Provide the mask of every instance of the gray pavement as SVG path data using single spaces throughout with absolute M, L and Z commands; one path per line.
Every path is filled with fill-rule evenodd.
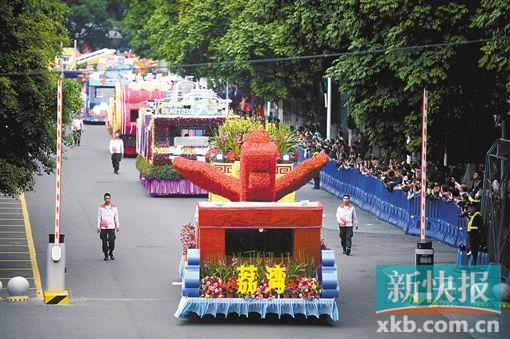
M 339 199 L 323 191 L 314 191 L 308 185 L 299 191 L 297 199 L 321 200 L 325 207 L 323 236 L 336 254 L 341 292 L 339 301 L 340 321 L 336 322 L 326 319 L 285 318 L 281 320 L 273 318 L 262 320 L 256 317 L 219 319 L 207 318 L 174 319 L 173 315 L 180 297 L 180 286 L 173 286 L 171 282 L 178 281 L 177 269 L 180 258 L 179 228 L 183 223 L 194 220 L 197 198 L 150 198 L 139 181 L 134 159 L 122 159 L 119 175 L 114 175 L 107 148 L 109 138 L 103 126 L 86 126 L 81 146 L 67 152 L 63 167 L 62 224 L 67 250 L 67 270 L 66 281 L 70 296 L 70 304 L 50 306 L 34 300 L 24 304 L 0 303 L 0 338 L 62 337 L 163 338 L 219 337 L 224 338 L 312 338 L 316 337 L 337 338 L 374 338 L 377 334 L 377 321 L 389 318 L 375 315 L 375 265 L 380 264 L 413 264 L 416 239 L 362 211 L 358 211 L 361 229 L 355 232 L 353 254 L 349 257 L 341 254 L 336 223 L 334 216 Z M 54 193 L 54 176 L 43 176 L 38 179 L 35 192 L 26 194 L 40 270 L 44 286 L 46 253 L 48 235 L 53 229 Z M 112 193 L 112 201 L 119 205 L 121 226 L 117 239 L 116 260 L 104 262 L 95 228 L 97 208 L 105 192 Z M 436 263 L 453 263 L 456 257 L 453 249 L 435 242 Z M 444 315 L 430 316 L 412 316 L 416 320 L 437 319 L 448 320 Z M 508 333 L 508 322 L 501 320 L 501 333 Z M 446 337 L 466 337 L 465 334 L 450 335 Z
M 0 282 L 3 286 L 7 286 L 8 281 L 13 277 L 20 276 L 26 278 L 29 283 L 29 289 L 25 295 L 32 298 L 37 297 L 37 291 L 35 281 L 35 275 L 32 268 L 29 247 L 29 239 L 26 233 L 21 200 L 19 197 L 15 198 L 0 196 Z

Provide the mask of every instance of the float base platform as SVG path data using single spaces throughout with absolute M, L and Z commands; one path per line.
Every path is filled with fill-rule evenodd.
M 164 197 L 176 195 L 207 195 L 208 191 L 202 189 L 186 179 L 168 180 L 148 179 L 140 175 L 140 179 L 150 196 L 155 197 Z
M 240 298 L 213 298 L 191 297 L 181 297 L 177 310 L 174 315 L 177 318 L 185 316 L 191 313 L 194 313 L 201 317 L 209 314 L 215 317 L 219 314 L 226 316 L 233 313 L 239 316 L 243 315 L 247 317 L 251 313 L 258 313 L 263 319 L 268 314 L 276 314 L 279 318 L 283 315 L 289 315 L 293 317 L 298 314 L 302 314 L 306 317 L 318 317 L 321 315 L 327 315 L 336 322 L 339 318 L 339 314 L 336 299 L 328 299 L 324 298 L 313 300 L 287 298 L 279 299 L 271 299 L 247 300 Z

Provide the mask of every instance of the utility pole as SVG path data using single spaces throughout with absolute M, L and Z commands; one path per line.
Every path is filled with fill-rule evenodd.
M 331 87 L 332 87 L 331 83 L 331 79 L 332 78 L 328 77 L 327 82 L 327 112 L 326 131 L 326 136 L 329 140 L 331 137 L 331 101 L 332 93 Z
M 226 82 L 226 112 L 224 113 L 228 114 L 229 112 L 229 101 L 228 103 L 229 97 L 229 85 L 227 80 Z

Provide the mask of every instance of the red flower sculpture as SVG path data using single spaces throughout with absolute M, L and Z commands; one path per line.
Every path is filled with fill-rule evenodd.
M 249 131 L 245 136 L 245 140 L 241 149 L 242 160 L 240 169 L 241 191 L 241 201 L 275 201 L 276 192 L 275 191 L 276 165 L 278 157 L 278 152 L 276 144 L 270 141 L 268 132 L 264 130 Z
M 174 158 L 172 163 L 179 173 L 190 181 L 214 194 L 220 195 L 232 201 L 276 201 L 305 185 L 309 181 L 325 166 L 329 158 L 324 152 L 302 163 L 280 178 L 276 179 L 276 165 L 278 157 L 277 147 L 269 138 L 268 134 L 264 129 L 247 132 L 241 151 L 241 162 L 240 179 L 229 176 L 207 163 L 189 160 L 181 157 Z

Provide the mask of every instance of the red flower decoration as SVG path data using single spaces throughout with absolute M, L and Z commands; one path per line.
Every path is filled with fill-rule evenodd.
M 276 180 L 276 201 L 297 190 L 303 186 L 318 174 L 322 168 L 326 165 L 329 159 L 328 154 L 322 152 L 310 159 L 304 161 L 293 169 L 287 174 L 277 179 Z
M 267 131 L 263 130 L 255 130 L 247 133 L 244 138 L 245 140 L 241 149 L 242 159 L 240 171 L 241 187 L 241 201 L 275 201 L 275 194 L 276 162 L 278 158 L 278 152 L 276 144 L 269 140 L 269 135 Z
M 240 179 L 234 178 L 223 173 L 212 165 L 202 162 L 188 160 L 181 157 L 175 157 L 172 163 L 179 173 L 197 185 L 214 194 L 220 195 L 232 201 L 276 201 L 305 185 L 309 181 L 325 166 L 329 158 L 324 152 L 302 163 L 280 178 L 276 180 L 276 164 L 279 155 L 275 143 L 269 140 L 269 134 L 264 130 L 249 131 L 244 137 L 245 141 L 241 149 L 241 162 Z
M 212 193 L 220 195 L 232 201 L 240 201 L 240 180 L 236 178 L 226 175 L 220 170 L 209 164 L 204 162 L 189 160 L 182 157 L 175 157 L 172 163 L 175 168 L 187 178 L 198 186 L 203 187 Z
M 229 151 L 226 155 L 227 159 L 231 161 L 234 161 L 238 160 L 238 157 L 236 153 L 235 152 L 231 150 L 232 151 Z

